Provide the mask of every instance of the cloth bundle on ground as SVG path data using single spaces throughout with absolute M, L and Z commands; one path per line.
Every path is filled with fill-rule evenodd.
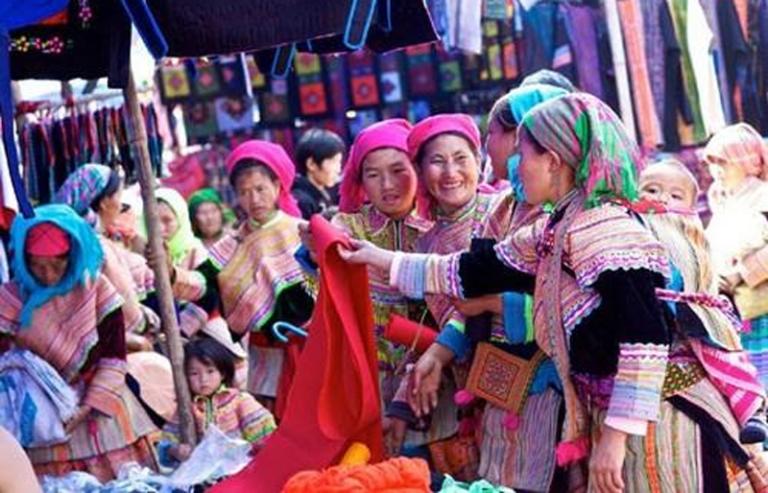
M 305 471 L 294 476 L 285 486 L 282 493 L 329 493 L 334 492 L 357 493 L 415 493 L 430 492 L 430 473 L 427 463 L 420 459 L 396 458 L 379 464 L 351 466 L 345 465 L 336 466 L 323 471 Z
M 363 266 L 349 266 L 338 256 L 337 247 L 347 242 L 343 234 L 320 216 L 314 216 L 309 224 L 316 243 L 320 268 L 320 290 L 308 331 L 310 335 L 300 357 L 283 418 L 279 427 L 253 461 L 243 472 L 213 487 L 211 493 L 277 493 L 293 475 L 300 471 L 321 469 L 337 463 L 351 443 L 359 442 L 368 447 L 373 461 L 381 460 L 383 453 L 380 400 L 377 367 L 377 356 L 374 341 L 367 269 Z
M 41 446 L 63 442 L 68 440 L 63 423 L 74 415 L 78 404 L 78 398 L 75 392 L 49 364 L 28 350 L 13 349 L 0 356 L 0 426 L 8 430 L 24 447 Z

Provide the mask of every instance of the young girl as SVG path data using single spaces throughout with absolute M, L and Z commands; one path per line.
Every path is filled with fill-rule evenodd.
M 194 401 L 193 412 L 198 436 L 202 436 L 210 426 L 214 425 L 231 438 L 239 438 L 258 445 L 262 444 L 265 440 L 276 428 L 274 417 L 249 394 L 232 387 L 235 370 L 233 355 L 222 345 L 212 338 L 202 337 L 186 344 L 184 350 L 186 375 Z M 161 464 L 170 466 L 176 461 L 185 461 L 192 452 L 192 446 L 185 444 L 180 444 L 178 424 L 170 423 L 164 429 L 164 439 L 158 447 Z
M 675 160 L 665 160 L 647 167 L 640 176 L 640 196 L 645 202 L 639 207 L 645 222 L 668 250 L 675 274 L 668 290 L 658 291 L 660 298 L 669 302 L 675 317 L 674 326 L 683 333 L 700 362 L 722 394 L 726 397 L 742 429 L 740 436 L 742 443 L 758 443 L 766 440 L 766 425 L 762 417 L 755 415 L 764 403 L 765 393 L 757 377 L 757 371 L 750 362 L 739 341 L 738 322 L 732 315 L 732 305 L 717 296 L 717 288 L 708 243 L 705 238 L 703 226 L 694 209 L 699 191 L 695 178 L 683 164 Z
M 709 191 L 709 200 L 713 215 L 706 232 L 711 245 L 715 272 L 721 278 L 721 289 L 732 295 L 742 318 L 747 322 L 741 336 L 741 341 L 757 369 L 764 387 L 768 387 L 768 181 L 768 148 L 758 132 L 747 124 L 737 124 L 722 129 L 710 140 L 705 149 L 705 159 L 715 180 Z

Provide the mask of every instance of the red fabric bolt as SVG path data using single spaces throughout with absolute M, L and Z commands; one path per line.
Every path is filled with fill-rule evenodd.
M 308 328 L 310 335 L 301 354 L 282 420 L 279 427 L 252 462 L 240 473 L 218 484 L 209 491 L 216 493 L 277 493 L 297 472 L 322 469 L 337 464 L 351 443 L 360 442 L 370 449 L 372 462 L 379 462 L 383 456 L 380 402 L 376 353 L 366 266 L 347 265 L 338 255 L 337 246 L 346 244 L 347 240 L 342 233 L 317 214 L 309 222 L 317 247 L 320 276 L 320 289 L 314 313 Z
M 25 243 L 25 252 L 31 255 L 43 257 L 57 257 L 69 253 L 71 246 L 69 235 L 62 229 L 50 222 L 43 222 L 29 229 Z
M 277 206 L 284 212 L 295 217 L 301 217 L 301 212 L 296 201 L 291 192 L 296 173 L 294 164 L 284 149 L 279 145 L 264 141 L 251 140 L 241 144 L 230 153 L 226 160 L 225 165 L 228 173 L 231 174 L 238 162 L 244 159 L 253 159 L 262 163 L 272 170 L 278 178 L 281 188 Z
M 362 164 L 369 153 L 384 148 L 393 148 L 408 154 L 408 135 L 413 126 L 405 119 L 389 119 L 374 124 L 361 131 L 355 139 L 344 168 L 344 174 L 340 189 L 340 211 L 347 213 L 357 212 L 366 200 L 365 194 L 361 182 Z
M 425 352 L 436 339 L 438 334 L 435 330 L 401 316 L 396 315 L 392 315 L 389 322 L 386 327 L 383 335 L 385 339 L 403 346 L 410 347 L 415 344 L 415 348 L 416 352 L 421 353 Z

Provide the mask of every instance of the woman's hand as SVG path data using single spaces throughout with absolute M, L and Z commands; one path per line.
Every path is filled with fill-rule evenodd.
M 598 493 L 622 493 L 624 489 L 624 483 L 622 477 L 623 464 L 625 459 L 627 434 L 603 424 L 597 445 L 592 452 L 589 465 L 589 482 L 595 485 Z
M 310 259 L 317 264 L 317 260 L 315 244 L 309 225 L 309 222 L 303 221 L 298 224 L 299 234 L 303 246 L 306 248 L 309 253 Z
M 422 417 L 431 413 L 438 406 L 438 393 L 441 382 L 443 368 L 450 363 L 454 356 L 452 352 L 444 346 L 435 343 L 421 356 L 414 367 L 410 376 L 411 389 L 408 398 L 409 404 L 417 417 Z
M 191 454 L 193 449 L 191 445 L 187 444 L 179 444 L 174 446 L 169 449 L 169 454 L 174 458 L 180 462 L 183 462 L 187 460 Z
M 394 259 L 395 253 L 391 251 L 380 248 L 369 242 L 360 240 L 350 239 L 349 242 L 351 248 L 349 249 L 339 246 L 338 248 L 339 254 L 344 261 L 355 264 L 366 264 L 388 272 Z
M 744 281 L 739 273 L 734 273 L 728 275 L 720 276 L 718 280 L 719 282 L 718 287 L 719 291 L 726 294 L 731 295 L 733 294 L 737 286 L 738 286 Z
M 74 415 L 69 421 L 65 422 L 65 426 L 64 430 L 67 435 L 70 435 L 74 430 L 78 426 L 88 418 L 92 410 L 91 406 L 85 405 L 81 405 L 77 410 Z
M 161 265 L 160 252 L 154 252 L 148 243 L 146 247 L 145 255 L 148 265 L 154 270 Z M 164 256 L 164 262 L 171 278 L 172 284 L 175 277 L 174 274 L 174 268 L 168 247 L 167 242 L 163 242 Z
M 153 346 L 151 342 L 145 337 L 141 335 L 133 333 L 127 333 L 126 336 L 126 345 L 128 352 L 149 352 L 153 351 Z
M 499 315 L 503 313 L 503 297 L 499 294 L 493 294 L 464 300 L 458 299 L 453 300 L 453 303 L 457 310 L 463 315 L 468 317 L 475 316 L 488 312 Z
M 385 417 L 382 423 L 386 453 L 389 458 L 393 458 L 399 456 L 404 441 L 407 428 L 407 423 L 401 419 Z

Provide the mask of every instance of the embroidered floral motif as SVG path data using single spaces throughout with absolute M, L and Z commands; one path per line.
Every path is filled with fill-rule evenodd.
M 21 36 L 20 37 L 11 39 L 10 46 L 10 52 L 28 53 L 29 52 L 39 52 L 45 54 L 60 54 L 67 50 L 72 48 L 73 44 L 72 40 L 65 40 L 59 36 L 53 36 L 49 38 Z
M 22 35 L 20 36 L 11 38 L 9 49 L 11 53 L 21 53 L 38 52 L 44 54 L 58 55 L 74 47 L 74 40 L 70 38 L 65 38 L 59 35 L 43 36 L 32 36 Z M 80 29 L 88 29 L 91 25 L 94 15 L 93 9 L 91 6 L 91 0 L 78 0 L 77 5 L 77 17 Z

